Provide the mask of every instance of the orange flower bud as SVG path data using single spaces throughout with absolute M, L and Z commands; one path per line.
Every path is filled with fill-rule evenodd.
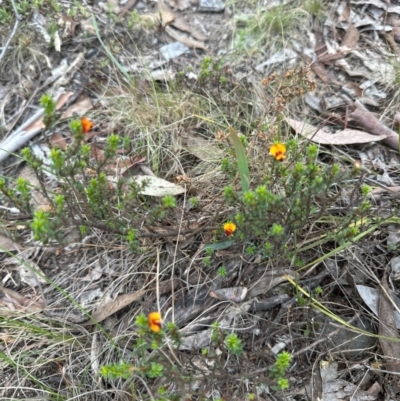
M 93 123 L 93 122 L 85 117 L 83 117 L 81 118 L 82 130 L 85 133 L 90 132 L 94 124 Z
M 154 332 L 156 333 L 160 332 L 162 327 L 162 323 L 161 314 L 158 312 L 151 312 L 148 316 L 148 320 L 150 329 Z

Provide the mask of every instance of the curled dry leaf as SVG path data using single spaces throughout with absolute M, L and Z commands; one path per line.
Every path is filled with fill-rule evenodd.
M 328 145 L 342 145 L 366 143 L 374 142 L 386 139 L 386 135 L 373 135 L 361 130 L 345 129 L 332 134 L 327 132 L 323 129 L 301 121 L 289 118 L 284 119 L 294 131 L 316 143 Z
M 383 142 L 385 144 L 393 149 L 397 150 L 399 149 L 398 134 L 390 129 L 384 124 L 380 121 L 366 108 L 359 102 L 355 101 L 354 103 L 350 105 L 351 110 L 352 110 L 349 116 L 354 121 L 358 123 L 361 127 L 374 134 L 379 135 L 385 135 Z
M 174 21 L 170 24 L 180 30 L 188 33 L 194 38 L 198 40 L 203 41 L 207 40 L 207 36 L 196 30 L 192 27 L 184 20 L 180 17 L 175 17 Z
M 205 43 L 190 38 L 178 33 L 179 32 L 169 26 L 166 26 L 165 29 L 169 36 L 185 45 L 190 48 L 198 48 L 202 49 L 207 52 L 208 52 L 208 48 L 203 44 Z
M 41 298 L 35 298 L 28 295 L 21 295 L 18 293 L 1 285 L 0 286 L 0 294 L 4 294 L 0 299 L 0 316 L 9 316 L 9 317 L 18 315 L 22 312 L 32 314 L 30 313 L 41 312 L 45 308 L 45 304 Z

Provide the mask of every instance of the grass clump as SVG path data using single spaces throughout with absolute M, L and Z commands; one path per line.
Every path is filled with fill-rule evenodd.
M 307 13 L 300 7 L 293 7 L 289 8 L 284 5 L 280 5 L 267 9 L 260 7 L 255 11 L 248 14 L 240 14 L 235 17 L 235 31 L 233 43 L 233 48 L 237 51 L 252 54 L 262 52 L 262 48 L 271 44 L 270 42 L 273 37 L 274 44 L 281 48 L 285 47 L 288 38 L 292 36 L 300 26 L 306 22 L 308 18 Z
M 321 0 L 307 0 L 304 5 L 303 7 L 304 11 L 305 11 L 311 15 L 321 19 L 324 17 L 326 10 L 325 11 L 325 6 Z
M 131 31 L 135 33 L 148 33 L 155 30 L 157 27 L 157 22 L 153 19 L 148 16 L 144 16 L 140 14 L 136 9 L 129 14 L 128 22 L 128 26 Z

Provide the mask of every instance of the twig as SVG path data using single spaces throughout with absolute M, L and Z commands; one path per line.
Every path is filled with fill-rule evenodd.
M 19 24 L 19 23 L 22 19 L 21 15 L 19 14 L 14 2 L 14 0 L 11 0 L 12 5 L 14 10 L 14 12 L 16 19 L 13 30 L 8 40 L 3 48 L 2 52 L 0 55 L 0 62 L 4 57 L 6 52 L 11 42 L 17 31 Z

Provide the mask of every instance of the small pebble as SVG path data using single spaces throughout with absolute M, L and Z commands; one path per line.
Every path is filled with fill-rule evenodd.
M 183 54 L 189 51 L 188 47 L 179 42 L 175 42 L 170 44 L 161 47 L 160 50 L 161 53 L 167 61 L 168 60 L 178 57 Z

